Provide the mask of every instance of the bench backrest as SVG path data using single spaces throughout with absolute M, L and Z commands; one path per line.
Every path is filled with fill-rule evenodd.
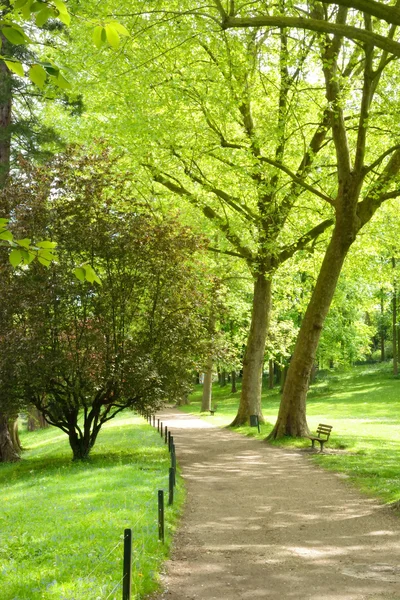
M 322 435 L 326 436 L 326 440 L 328 440 L 332 429 L 332 426 L 324 424 L 319 424 L 317 429 L 316 432 L 318 437 L 322 437 L 320 436 Z

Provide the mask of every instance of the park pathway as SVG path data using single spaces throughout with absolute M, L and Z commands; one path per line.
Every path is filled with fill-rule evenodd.
M 157 415 L 173 433 L 177 456 L 187 488 L 187 500 L 182 521 L 176 537 L 172 557 L 168 562 L 163 580 L 164 591 L 153 600 L 400 600 L 400 518 L 389 509 L 361 496 L 340 476 L 323 470 L 311 462 L 303 453 L 270 447 L 262 442 L 213 426 L 210 422 L 168 408 Z

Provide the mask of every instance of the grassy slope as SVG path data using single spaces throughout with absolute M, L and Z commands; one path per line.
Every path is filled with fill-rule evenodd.
M 321 455 L 313 455 L 313 459 L 328 468 L 348 475 L 359 488 L 378 497 L 385 502 L 400 501 L 400 380 L 393 377 L 389 365 L 378 365 L 357 367 L 347 372 L 329 375 L 312 386 L 308 400 L 308 420 L 310 429 L 314 430 L 320 422 L 331 424 L 334 428 L 327 448 L 338 452 Z M 230 394 L 228 386 L 222 389 L 216 384 L 213 391 L 214 403 L 218 406 L 216 415 L 204 417 L 222 426 L 228 425 L 235 415 L 240 393 Z M 237 429 L 242 433 L 263 438 L 269 433 L 276 418 L 279 405 L 280 396 L 278 390 L 268 390 L 263 393 L 263 413 L 267 422 L 262 426 L 260 435 L 255 428 L 243 427 Z M 200 385 L 191 398 L 191 405 L 182 409 L 188 412 L 199 412 L 201 389 Z M 279 442 L 280 444 L 304 447 L 310 446 L 310 441 L 287 438 Z
M 89 463 L 72 463 L 66 435 L 55 429 L 22 434 L 21 441 L 28 450 L 19 464 L 0 466 L 0 482 L 2 506 L 0 510 L 0 600 L 103 600 L 121 598 L 122 558 L 122 541 L 124 528 L 133 528 L 133 599 L 155 589 L 160 565 L 166 554 L 177 514 L 183 500 L 181 485 L 174 506 L 166 510 L 167 538 L 165 546 L 158 542 L 157 517 L 157 489 L 168 490 L 168 470 L 170 463 L 167 449 L 157 432 L 131 413 L 126 413 L 108 424 L 100 434 Z

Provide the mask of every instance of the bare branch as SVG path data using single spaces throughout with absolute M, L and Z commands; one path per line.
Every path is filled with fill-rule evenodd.
M 246 259 L 250 264 L 255 260 L 252 252 L 248 247 L 244 246 L 238 236 L 234 233 L 231 230 L 228 222 L 221 217 L 213 208 L 200 202 L 194 194 L 181 185 L 174 183 L 170 180 L 169 175 L 165 175 L 151 164 L 143 164 L 150 172 L 154 181 L 159 183 L 174 193 L 187 198 L 189 202 L 198 208 L 200 208 L 205 216 L 210 220 L 214 222 L 219 229 L 223 232 L 228 240 L 235 248 L 242 258 Z
M 376 159 L 371 165 L 367 166 L 364 167 L 364 172 L 363 170 L 364 175 L 365 175 L 372 171 L 389 155 L 396 150 L 400 149 L 400 143 L 389 148 Z
M 289 246 L 282 250 L 278 256 L 277 261 L 277 265 L 281 264 L 295 254 L 298 250 L 305 249 L 309 244 L 311 242 L 318 238 L 323 232 L 334 224 L 334 219 L 327 219 L 318 225 L 302 236 L 293 244 Z
M 387 188 L 391 185 L 399 173 L 400 171 L 400 149 L 397 149 L 392 156 L 384 169 L 363 201 L 359 202 L 357 206 L 357 212 L 359 219 L 359 225 L 358 229 L 360 229 L 370 220 L 372 216 L 384 201 L 390 198 L 393 192 L 388 192 Z
M 284 172 L 289 175 L 296 184 L 316 195 L 333 206 L 336 204 L 333 199 L 312 186 L 306 183 L 302 178 L 298 176 L 283 164 L 271 159 L 264 157 L 260 157 L 259 160 L 266 163 L 276 167 Z

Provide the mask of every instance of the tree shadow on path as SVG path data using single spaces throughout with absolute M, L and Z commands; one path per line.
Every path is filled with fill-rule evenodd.
M 220 429 L 194 416 L 169 409 L 157 415 L 174 435 L 178 462 L 187 487 L 188 495 L 185 511 L 163 582 L 164 590 L 154 599 L 193 600 L 255 600 L 259 599 L 294 600 L 400 600 L 400 520 L 387 508 L 381 506 L 375 501 L 361 496 L 337 475 L 325 471 L 309 461 L 304 454 L 273 447 L 224 429 Z

